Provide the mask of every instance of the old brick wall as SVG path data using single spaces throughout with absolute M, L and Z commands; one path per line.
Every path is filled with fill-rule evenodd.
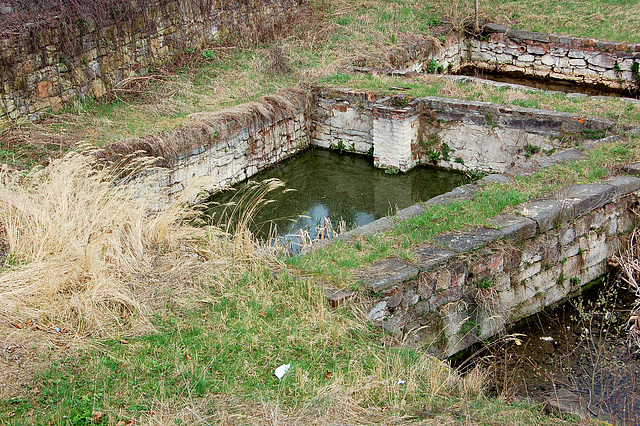
M 592 87 L 602 90 L 610 90 L 629 95 L 637 93 L 640 80 L 640 75 L 636 63 L 640 63 L 640 45 L 584 38 L 511 29 L 505 26 L 496 24 L 487 24 L 483 37 L 475 38 L 468 38 L 445 48 L 431 58 L 440 66 L 452 73 L 458 72 L 465 67 L 473 67 L 476 71 L 494 73 L 521 78 L 537 79 L 547 83 L 564 82 L 581 84 L 585 88 Z M 424 70 L 425 66 L 418 67 Z
M 463 231 L 455 231 L 440 235 L 428 242 L 412 248 L 413 261 L 389 258 L 368 266 L 359 273 L 365 285 L 381 296 L 373 305 L 368 316 L 369 320 L 414 346 L 423 347 L 438 356 L 450 356 L 500 332 L 506 327 L 578 292 L 580 288 L 608 271 L 607 259 L 620 248 L 620 237 L 633 229 L 635 216 L 633 212 L 640 196 L 640 178 L 623 176 L 600 183 L 572 186 L 543 198 L 524 203 L 514 213 L 505 213 L 488 220 L 489 227 Z
M 253 176 L 258 172 L 283 160 L 309 147 L 309 136 L 311 95 L 304 91 L 286 91 L 274 96 L 267 96 L 256 102 L 260 104 L 216 113 L 203 114 L 188 123 L 158 134 L 109 144 L 93 152 L 102 162 L 125 163 L 133 158 L 146 157 L 155 158 L 157 167 L 147 171 L 139 178 L 155 176 L 147 189 L 148 194 L 157 200 L 156 209 L 162 210 L 175 200 L 194 202 L 206 195 Z
M 143 10 L 137 9 L 124 21 L 114 19 L 101 27 L 92 22 L 80 21 L 74 26 L 68 26 L 54 20 L 43 25 L 28 25 L 21 31 L 0 33 L 0 115 L 14 119 L 21 116 L 36 120 L 45 111 L 59 111 L 70 98 L 100 97 L 117 84 L 128 78 L 148 74 L 153 67 L 166 61 L 190 48 L 197 49 L 210 42 L 220 39 L 238 40 L 243 37 L 253 37 L 275 27 L 298 11 L 304 0 L 213 0 L 211 9 L 203 13 L 188 0 L 173 0 L 152 4 Z

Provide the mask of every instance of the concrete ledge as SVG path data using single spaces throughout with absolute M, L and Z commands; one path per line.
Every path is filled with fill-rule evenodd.
M 412 253 L 414 257 L 414 263 L 418 265 L 423 270 L 429 270 L 441 265 L 450 259 L 454 257 L 456 253 L 450 250 L 434 247 L 429 244 L 422 244 L 412 249 Z
M 613 186 L 616 192 L 617 197 L 623 196 L 640 189 L 640 178 L 633 176 L 617 176 L 606 181 L 606 183 Z
M 500 233 L 502 238 L 507 238 L 515 242 L 520 242 L 534 236 L 537 229 L 537 224 L 535 221 L 525 217 L 509 213 L 504 213 L 487 220 L 488 224 L 495 227 Z
M 411 263 L 400 259 L 391 257 L 374 262 L 359 270 L 355 275 L 370 289 L 374 291 L 381 291 L 386 290 L 398 284 L 416 277 L 419 272 L 418 267 Z
M 502 236 L 502 233 L 498 230 L 486 228 L 479 228 L 479 229 L 468 231 L 455 231 L 437 236 L 432 239 L 433 243 L 453 252 L 458 253 L 470 251 L 480 248 Z

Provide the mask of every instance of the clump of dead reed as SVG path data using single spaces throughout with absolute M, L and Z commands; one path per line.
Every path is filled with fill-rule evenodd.
M 627 321 L 628 342 L 630 348 L 640 353 L 640 228 L 635 228 L 629 239 L 625 248 L 617 255 L 613 256 L 613 263 L 620 268 L 620 278 L 636 296 L 636 302 Z
M 197 148 L 214 144 L 222 137 L 231 135 L 246 127 L 257 129 L 281 119 L 298 111 L 303 112 L 310 104 L 310 93 L 303 90 L 284 90 L 279 93 L 263 97 L 259 100 L 242 104 L 222 111 L 192 114 L 188 123 L 155 135 L 129 140 L 112 143 L 95 152 L 96 156 L 105 161 L 129 157 L 136 153 L 140 153 L 144 156 L 158 158 L 159 165 L 169 164 L 185 153 Z
M 23 174 L 8 172 L 0 173 L 0 223 L 6 256 L 0 276 L 0 320 L 18 326 L 25 323 L 47 324 L 59 331 L 108 335 L 114 330 L 150 326 L 142 314 L 143 308 L 133 292 L 135 275 L 148 273 L 160 253 L 187 241 L 194 241 L 204 232 L 185 224 L 190 212 L 179 206 L 173 206 L 156 215 L 149 214 L 157 200 L 150 192 L 158 175 L 151 167 L 152 159 L 140 158 L 101 168 L 94 157 L 77 153 L 70 153 L 43 169 Z

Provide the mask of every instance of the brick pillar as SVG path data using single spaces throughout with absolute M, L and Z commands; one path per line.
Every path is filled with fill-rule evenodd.
M 398 108 L 391 106 L 375 105 L 372 110 L 373 120 L 373 127 L 372 131 L 374 163 L 377 168 L 396 169 L 405 172 L 414 167 L 417 163 L 412 151 L 412 146 L 418 142 L 419 116 L 415 108 Z

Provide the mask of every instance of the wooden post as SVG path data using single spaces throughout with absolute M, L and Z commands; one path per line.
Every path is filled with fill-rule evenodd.
M 479 33 L 479 0 L 475 0 L 475 12 L 474 29 L 474 33 L 477 34 Z

